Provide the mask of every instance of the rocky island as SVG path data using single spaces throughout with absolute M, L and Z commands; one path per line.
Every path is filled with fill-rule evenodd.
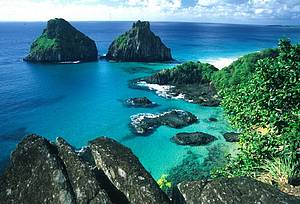
M 133 23 L 132 29 L 118 37 L 117 39 L 113 41 L 109 48 L 108 52 L 106 55 L 107 60 L 121 61 L 130 62 L 163 62 L 172 61 L 171 50 L 164 45 L 160 38 L 153 33 L 150 29 L 150 23 L 148 22 L 136 21 L 138 22 Z
M 218 106 L 220 102 L 216 89 L 212 80 L 213 74 L 219 70 L 213 66 L 207 63 L 195 62 L 189 62 L 176 66 L 175 68 L 163 70 L 151 76 L 131 81 L 129 86 L 132 88 L 143 89 L 147 88 L 155 91 L 160 95 L 165 97 L 176 98 L 181 98 L 189 102 L 195 103 L 206 106 Z
M 198 121 L 198 119 L 196 116 L 189 112 L 181 110 L 173 110 L 169 111 L 157 114 L 143 113 L 135 115 L 131 117 L 131 122 L 130 126 L 132 131 L 136 134 L 141 135 L 147 135 L 151 134 L 154 130 L 160 126 L 166 125 L 166 126 L 174 128 L 182 128 L 186 126 L 190 125 Z
M 47 28 L 43 31 L 42 35 L 35 40 L 31 45 L 30 52 L 28 56 L 23 59 L 28 62 L 45 63 L 75 62 L 78 61 L 82 62 L 89 61 L 95 61 L 98 57 L 98 53 L 97 48 L 95 42 L 72 26 L 70 23 L 60 18 L 58 18 L 49 20 L 47 24 Z
M 176 204 L 197 203 L 284 203 L 295 204 L 300 202 L 299 198 L 289 195 L 278 190 L 272 186 L 247 177 L 221 178 L 213 180 L 206 180 L 186 181 L 174 186 L 171 193 L 171 199 L 159 187 L 159 186 L 150 174 L 142 165 L 138 159 L 130 149 L 109 138 L 103 137 L 98 138 L 90 142 L 88 146 L 78 151 L 63 139 L 58 137 L 54 144 L 43 137 L 36 135 L 29 135 L 23 139 L 11 156 L 10 164 L 3 176 L 0 177 L 0 197 L 1 203 L 55 203 L 62 204 L 89 203 L 94 204 L 98 203 L 109 204 L 138 204 L 142 203 L 149 204 L 167 204 L 172 203 Z
M 196 132 L 188 133 L 184 132 L 182 133 L 178 133 L 174 136 L 171 139 L 171 141 L 179 145 L 188 145 L 193 146 L 206 145 L 212 142 L 217 139 L 215 136 L 202 132 Z

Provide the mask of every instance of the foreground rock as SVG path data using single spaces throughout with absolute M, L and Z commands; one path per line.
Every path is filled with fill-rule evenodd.
M 96 175 L 92 167 L 87 164 L 83 159 L 78 156 L 70 145 L 66 141 L 61 138 L 58 138 L 56 144 L 58 148 L 58 154 L 63 162 L 67 172 L 68 178 L 73 189 L 76 197 L 76 201 L 79 203 L 112 203 L 106 192 L 101 188 L 99 183 L 96 178 Z
M 157 104 L 151 101 L 146 97 L 138 97 L 136 98 L 130 98 L 125 101 L 125 105 L 129 106 L 130 107 L 139 107 L 146 108 L 153 107 L 157 106 Z
M 269 185 L 250 178 L 242 177 L 238 177 L 234 178 L 223 178 L 210 181 L 200 181 L 184 182 L 179 184 L 175 189 L 173 193 L 173 204 L 194 204 L 225 203 L 246 203 L 260 203 L 269 204 L 280 203 L 295 204 L 300 203 L 300 199 L 289 195 L 284 193 Z
M 223 135 L 226 141 L 229 142 L 239 142 L 240 140 L 240 133 L 230 132 L 226 133 L 223 134 Z
M 0 182 L 0 197 L 1 203 L 75 203 L 75 196 L 73 191 L 63 164 L 61 160 L 58 156 L 55 147 L 50 142 L 45 139 L 35 135 L 31 135 L 23 140 L 17 147 L 17 149 L 12 153 L 10 166 L 6 171 Z
M 164 194 L 155 181 L 151 176 L 144 168 L 139 161 L 137 157 L 133 154 L 131 150 L 111 139 L 102 137 L 90 142 L 92 153 L 95 159 L 95 162 L 98 168 L 102 169 L 106 175 L 111 181 L 127 198 L 130 203 L 169 203 L 168 197 Z
M 215 136 L 206 133 L 200 132 L 195 132 L 191 133 L 179 133 L 172 137 L 170 141 L 174 142 L 179 145 L 188 145 L 193 146 L 206 145 L 212 142 L 217 139 Z
M 121 61 L 144 62 L 157 62 L 172 61 L 171 50 L 164 45 L 158 36 L 156 36 L 150 29 L 150 22 L 144 22 L 138 21 L 134 23 L 132 29 L 120 36 L 114 41 L 112 43 L 109 48 L 106 58 L 109 60 Z
M 182 128 L 186 126 L 190 125 L 194 123 L 198 120 L 196 116 L 189 112 L 181 110 L 173 110 L 159 114 L 141 114 L 135 115 L 131 117 L 131 124 L 130 124 L 132 129 L 135 134 L 145 135 L 149 135 L 150 134 L 157 128 L 164 125 L 167 126 L 174 128 Z
M 93 61 L 97 60 L 98 53 L 97 48 L 95 42 L 72 26 L 72 25 L 63 19 L 56 18 L 48 21 L 47 28 L 44 30 L 42 35 L 33 42 L 30 49 L 30 54 L 23 60 L 31 62 L 52 63 L 66 62 L 83 61 Z
M 159 72 L 149 77 L 144 78 L 133 81 L 130 83 L 131 88 L 137 88 L 153 90 L 159 95 L 164 97 L 177 98 L 181 98 L 189 102 L 200 104 L 206 106 L 218 106 L 220 102 L 217 92 L 214 85 L 212 81 L 212 76 L 218 69 L 211 65 L 206 63 L 194 62 L 190 62 L 179 65 L 172 69 L 166 69 Z

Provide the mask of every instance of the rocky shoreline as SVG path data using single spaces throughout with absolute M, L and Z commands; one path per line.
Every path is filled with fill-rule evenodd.
M 257 203 L 299 203 L 300 199 L 281 192 L 272 186 L 246 177 L 226 178 L 211 180 L 187 181 L 174 186 L 171 191 L 171 198 L 161 190 L 156 182 L 143 166 L 130 149 L 107 137 L 101 137 L 89 142 L 89 146 L 77 151 L 63 139 L 59 138 L 53 143 L 44 138 L 37 135 L 29 135 L 23 139 L 11 156 L 10 164 L 3 176 L 0 177 L 0 195 L 1 203 L 62 203 L 66 204 L 85 203 L 91 203 L 124 204 L 129 203 L 138 204 L 142 203 L 157 204 L 172 203 L 176 204 L 195 203 L 238 203 L 246 201 Z

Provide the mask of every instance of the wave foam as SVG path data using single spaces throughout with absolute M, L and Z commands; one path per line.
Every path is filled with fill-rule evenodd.
M 238 59 L 238 57 L 233 57 L 231 58 L 219 58 L 209 59 L 203 60 L 203 61 L 211 64 L 215 66 L 216 68 L 221 69 L 228 66 L 234 61 Z

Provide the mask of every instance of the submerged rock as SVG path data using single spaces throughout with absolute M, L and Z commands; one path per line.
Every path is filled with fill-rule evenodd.
M 172 61 L 171 50 L 164 45 L 158 36 L 156 36 L 150 29 L 150 22 L 144 22 L 138 21 L 132 25 L 132 29 L 120 36 L 115 40 L 112 43 L 109 48 L 106 58 L 109 60 L 122 61 L 145 62 L 157 62 Z
M 68 178 L 74 191 L 76 198 L 77 203 L 101 203 L 105 204 L 112 203 L 106 192 L 100 187 L 99 181 L 97 181 L 95 173 L 91 166 L 78 156 L 76 152 L 73 149 L 65 140 L 61 138 L 57 138 L 57 142 L 56 143 L 59 157 L 61 158 L 65 166 L 67 172 Z
M 173 110 L 159 114 L 141 114 L 135 115 L 131 117 L 131 124 L 130 124 L 132 129 L 135 134 L 145 135 L 149 135 L 150 134 L 157 128 L 164 125 L 173 128 L 181 128 L 190 125 L 194 123 L 198 120 L 196 116 L 189 112 L 181 110 Z
M 136 98 L 130 98 L 125 101 L 125 105 L 129 106 L 130 107 L 141 107 L 146 108 L 153 107 L 157 106 L 157 104 L 151 101 L 146 97 L 138 97 Z
M 209 120 L 207 121 L 212 122 L 217 122 L 219 120 L 216 118 L 211 117 L 207 119 Z
M 226 141 L 229 142 L 239 142 L 240 140 L 239 135 L 240 137 L 240 133 L 230 132 L 226 133 L 223 134 L 223 135 Z
M 12 153 L 11 158 L 10 165 L 0 181 L 0 203 L 75 203 L 74 194 L 63 164 L 57 154 L 56 149 L 49 141 L 36 135 L 31 135 L 27 137 L 18 145 L 16 150 Z
M 178 185 L 173 192 L 173 204 L 192 204 L 197 203 L 201 204 L 218 203 L 264 203 L 268 204 L 279 203 L 284 203 L 293 204 L 300 203 L 300 199 L 298 198 L 284 193 L 272 186 L 250 178 L 244 177 L 237 177 L 233 178 L 225 178 L 217 179 L 209 181 L 201 181 L 183 182 Z
M 108 138 L 103 137 L 94 140 L 90 142 L 90 146 L 95 160 L 95 162 L 98 168 L 103 170 L 105 174 L 110 180 L 127 198 L 130 203 L 149 203 L 154 204 L 158 203 L 162 204 L 170 202 L 167 196 L 159 187 L 155 180 L 151 176 L 144 168 L 136 156 L 132 152 L 130 149 L 120 144 L 113 140 Z
M 171 140 L 172 141 L 179 145 L 188 145 L 192 146 L 205 145 L 210 143 L 217 139 L 215 136 L 206 133 L 200 132 L 195 132 L 191 133 L 179 133 L 172 137 Z
M 152 90 L 156 91 L 160 95 L 169 97 L 174 98 L 180 98 L 185 100 L 189 102 L 195 103 L 206 106 L 219 106 L 220 100 L 214 85 L 212 81 L 212 76 L 214 72 L 219 71 L 214 66 L 206 63 L 196 62 L 189 62 L 179 65 L 174 68 L 170 69 L 166 69 L 152 75 L 152 76 L 143 78 L 136 80 L 130 82 L 136 84 L 130 84 L 130 88 L 139 88 Z
M 48 21 L 47 26 L 42 35 L 33 42 L 30 49 L 30 54 L 23 60 L 31 62 L 54 63 L 64 62 L 85 61 L 93 61 L 97 60 L 98 54 L 97 48 L 95 42 L 72 26 L 72 25 L 63 19 L 56 18 Z

